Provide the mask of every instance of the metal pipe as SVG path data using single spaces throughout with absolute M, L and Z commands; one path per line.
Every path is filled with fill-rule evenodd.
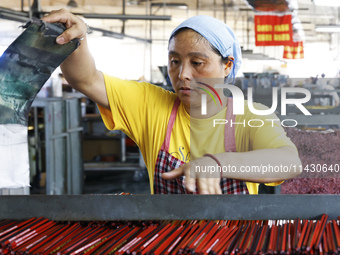
M 93 19 L 111 19 L 130 20 L 152 20 L 167 21 L 171 20 L 172 16 L 166 15 L 133 15 L 113 14 L 108 14 L 88 13 L 74 13 L 72 14 L 83 16 L 84 18 Z M 42 15 L 50 14 L 48 13 L 50 12 L 44 12 L 42 11 L 38 13 Z
M 250 30 L 249 21 L 250 23 L 249 18 L 248 11 L 246 11 L 246 15 L 247 29 L 246 28 L 247 34 L 247 49 L 249 49 L 250 35 Z
M 33 3 L 31 7 L 32 15 L 33 16 L 36 18 L 40 19 L 42 16 L 41 11 L 41 7 L 40 0 L 33 0 Z
M 153 46 L 151 42 L 150 44 L 149 56 L 150 58 L 150 81 L 151 83 L 153 79 L 152 66 L 153 61 L 152 60 L 152 46 Z M 149 25 L 149 37 L 152 42 L 152 20 L 150 20 Z M 152 15 L 152 7 L 150 1 L 151 0 L 147 0 L 147 4 L 149 7 L 149 15 Z
M 227 17 L 227 13 L 226 2 L 227 1 L 223 0 L 223 11 L 224 19 L 224 23 L 226 23 Z
M 104 29 L 91 27 L 91 30 L 95 31 L 102 32 L 104 36 L 107 36 L 119 39 L 128 38 L 134 39 L 138 41 L 140 41 L 146 43 L 151 43 L 151 40 L 146 39 L 138 37 L 126 35 L 127 34 L 123 34 L 110 31 Z
M 32 13 L 32 9 L 31 0 L 28 0 L 29 12 L 29 19 L 32 19 L 32 15 L 33 17 Z
M 124 15 L 127 13 L 125 12 L 126 6 L 126 1 L 124 0 L 122 0 L 122 14 Z M 124 34 L 125 34 L 125 24 L 126 20 L 122 20 L 122 26 L 121 33 Z
M 85 18 L 92 19 L 112 19 L 131 20 L 171 20 L 171 16 L 165 15 L 140 15 L 129 15 L 109 14 L 104 14 L 86 13 L 74 13 L 77 15 L 81 15 Z
M 13 10 L 8 8 L 0 7 L 0 12 L 1 12 L 14 15 L 25 17 L 28 17 L 28 12 L 21 12 Z
M 21 22 L 26 22 L 30 20 L 30 18 L 26 17 L 24 17 L 18 16 L 14 14 L 4 13 L 0 11 L 0 18 L 3 19 L 16 21 Z
M 213 1 L 213 7 L 214 5 L 213 10 L 213 15 L 215 19 L 216 17 L 216 0 Z

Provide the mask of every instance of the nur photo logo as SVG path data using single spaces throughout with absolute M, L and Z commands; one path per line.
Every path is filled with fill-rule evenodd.
M 214 96 L 213 95 L 210 91 L 206 89 L 201 87 L 197 87 L 197 89 L 199 89 L 205 92 L 208 93 L 206 94 L 202 94 L 201 96 L 202 104 L 202 115 L 206 115 L 207 113 L 207 95 L 208 94 L 211 97 L 215 104 L 216 106 L 217 104 L 217 103 Z M 215 89 L 211 86 L 202 82 L 198 82 L 196 83 L 205 86 L 209 89 L 215 94 L 219 101 L 221 106 L 222 106 L 222 101 L 219 95 Z
M 279 100 L 280 98 L 280 111 L 281 116 L 287 116 L 287 105 L 293 105 L 298 109 L 306 116 L 311 115 L 311 114 L 303 104 L 308 102 L 311 98 L 311 93 L 308 89 L 293 87 L 282 87 L 279 94 L 279 87 L 272 87 L 270 95 L 272 103 L 270 108 L 260 110 L 255 108 L 253 104 L 253 95 L 254 91 L 252 87 L 248 87 L 246 92 L 247 94 L 247 105 L 250 112 L 259 116 L 264 116 L 272 114 L 277 110 Z M 238 87 L 234 85 L 221 84 L 209 85 L 206 83 L 198 82 L 196 83 L 202 85 L 202 87 L 196 87 L 207 94 L 201 94 L 201 115 L 207 115 L 207 95 L 209 95 L 217 107 L 217 102 L 215 98 L 217 98 L 222 106 L 222 101 L 219 94 L 217 93 L 216 89 L 228 89 L 231 93 L 233 100 L 232 104 L 233 106 L 233 115 L 244 115 L 245 111 L 245 99 L 244 92 Z M 265 119 L 274 125 L 275 121 L 281 122 L 281 125 L 288 127 L 294 127 L 298 125 L 297 121 L 293 119 Z M 231 125 L 242 124 L 240 125 L 246 126 L 247 124 L 251 127 L 259 127 L 258 125 L 254 126 L 253 122 L 260 122 L 260 126 L 264 125 L 263 120 L 253 119 L 248 121 L 251 123 L 229 123 Z M 215 119 L 213 127 L 220 124 L 224 125 L 228 123 L 227 120 Z M 287 97 L 292 94 L 296 94 L 303 95 L 303 97 L 295 98 L 289 98 Z M 286 122 L 293 122 L 293 125 L 287 125 Z

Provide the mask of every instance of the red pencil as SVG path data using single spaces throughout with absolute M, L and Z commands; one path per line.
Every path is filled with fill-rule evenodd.
M 242 241 L 243 243 L 244 237 L 249 229 L 250 227 L 250 223 L 246 223 L 246 225 L 242 228 L 239 236 L 237 237 L 236 238 L 235 243 L 232 245 L 234 246 L 230 253 L 230 254 L 234 254 L 239 252 L 241 243 Z
M 108 233 L 106 232 L 105 234 L 101 235 L 96 238 L 92 241 L 87 244 L 80 247 L 79 246 L 77 250 L 76 250 L 69 254 L 71 255 L 75 255 L 80 253 L 84 251 L 90 247 L 101 241 L 109 236 L 112 233 Z
M 302 228 L 301 234 L 299 234 L 299 239 L 296 249 L 297 252 L 300 252 L 304 238 L 305 238 L 305 234 L 310 223 L 309 221 L 304 221 L 302 225 L 303 225 Z
M 298 243 L 299 237 L 299 233 L 301 230 L 301 222 L 299 218 L 297 218 L 294 223 L 292 233 L 292 250 L 295 251 Z
M 329 247 L 332 253 L 336 253 L 336 249 L 334 241 L 334 237 L 332 231 L 331 225 L 329 222 L 326 227 L 326 229 L 328 229 L 327 233 L 328 235 Z
M 293 236 L 294 230 L 294 226 L 293 222 L 289 222 L 288 225 L 288 229 L 287 227 L 288 232 L 286 250 L 287 250 L 287 254 L 290 254 L 292 252 L 293 242 L 294 234 Z
M 248 253 L 249 253 L 251 247 L 252 241 L 253 243 L 254 236 L 256 232 L 258 225 L 258 224 L 254 223 L 256 224 L 253 224 L 246 239 L 245 240 L 244 245 L 243 243 L 242 249 L 243 253 L 247 254 Z
M 194 234 L 199 227 L 199 223 L 198 225 L 196 221 L 194 222 L 193 222 L 188 233 L 183 237 L 182 241 L 180 241 L 178 245 L 172 252 L 173 254 L 182 253 L 185 249 L 185 248 L 193 237 L 194 235 Z
M 201 253 L 203 249 L 206 245 L 211 239 L 214 234 L 215 236 L 215 234 L 217 231 L 219 227 L 219 226 L 215 224 L 216 225 L 213 225 L 211 229 L 207 230 L 207 233 L 204 238 L 203 237 L 199 244 L 194 250 L 195 253 Z
M 66 242 L 59 242 L 56 247 L 51 251 L 58 254 L 60 254 L 74 244 L 78 240 L 84 236 L 84 237 L 90 233 L 91 233 L 92 229 L 92 228 L 88 226 L 89 227 L 84 227 L 77 229 L 74 233 L 70 234 L 67 240 L 64 241 Z
M 131 232 L 131 227 L 127 225 L 125 225 L 120 229 L 116 229 L 113 234 L 114 235 L 110 237 L 107 243 L 106 243 L 95 252 L 94 254 L 108 254 L 108 251 L 114 247 L 130 230 Z
M 260 251 L 264 241 L 264 237 L 266 233 L 268 226 L 269 225 L 264 225 L 261 230 L 260 236 L 257 244 L 255 249 L 255 253 L 258 254 Z
M 49 249 L 49 247 L 53 246 L 54 242 L 56 242 L 61 239 L 62 239 L 62 236 L 73 230 L 77 225 L 78 224 L 74 224 L 73 226 L 68 225 L 64 226 L 60 229 L 55 232 L 45 239 L 40 243 L 33 247 L 29 246 L 28 254 L 29 253 L 33 253 L 38 254 L 43 253 L 44 249 Z
M 284 223 L 283 226 L 283 230 L 282 230 L 283 232 L 282 237 L 281 248 L 280 246 L 281 250 L 280 253 L 283 254 L 286 252 L 286 248 L 287 236 L 287 232 L 288 224 Z
M 38 248 L 36 247 L 42 245 L 47 238 L 57 232 L 63 227 L 59 225 L 54 225 L 56 226 L 52 227 L 47 231 L 39 235 L 33 239 L 31 240 L 29 244 L 24 244 L 20 247 L 20 251 L 24 252 L 25 253 L 32 253 L 28 251 L 33 247 L 36 248 Z
M 172 245 L 173 240 L 174 240 L 183 232 L 184 228 L 182 225 L 177 228 L 174 228 L 174 229 L 168 238 L 159 246 L 158 247 L 154 252 L 154 254 L 164 254 L 166 249 Z
M 185 229 L 177 238 L 172 244 L 171 246 L 167 248 L 167 250 L 163 253 L 166 255 L 173 251 L 173 250 L 176 246 L 185 236 L 191 229 L 192 228 L 188 225 L 184 227 Z
M 162 226 L 162 229 L 158 232 L 154 234 L 151 238 L 140 247 L 140 250 L 143 251 L 153 242 L 158 238 L 171 227 L 171 224 L 169 223 L 164 226 Z
M 130 240 L 135 237 L 136 234 L 138 234 L 138 231 L 141 229 L 139 228 L 131 228 L 124 234 L 120 240 L 116 240 L 116 242 L 108 249 L 106 254 L 110 254 L 115 252 L 126 243 Z
M 318 250 L 316 249 L 315 248 L 315 244 L 317 240 L 317 238 L 320 234 L 320 229 L 321 231 L 322 222 L 317 220 L 316 225 L 313 232 L 312 231 L 312 236 L 311 240 L 308 244 L 307 248 L 306 249 L 309 253 L 313 248 L 314 246 L 314 250 Z
M 158 235 L 157 238 L 153 239 L 152 242 L 147 242 L 147 246 L 145 243 L 142 247 L 142 253 L 145 253 L 143 254 L 150 252 L 154 249 L 156 249 L 157 245 L 159 245 L 162 240 L 171 232 L 173 231 L 175 227 L 173 226 L 171 226 L 167 228 L 163 233 Z
M 229 239 L 230 239 L 224 247 L 223 245 L 224 253 L 225 254 L 229 254 L 231 253 L 239 238 L 239 237 L 242 233 L 243 227 L 239 227 L 239 225 L 235 225 L 236 227 L 237 232 L 228 238 Z M 221 251 L 223 251 L 222 249 Z
M 274 244 L 276 231 L 276 227 L 274 223 L 271 227 L 270 232 L 270 234 L 268 242 L 268 253 L 272 254 L 274 249 Z
M 90 242 L 91 243 L 92 241 L 102 237 L 106 235 L 107 234 L 107 230 L 105 230 L 98 228 L 99 229 L 95 229 L 86 235 L 83 236 L 78 238 L 74 243 L 73 241 L 73 245 L 70 246 L 66 249 L 64 249 L 63 253 L 72 254 L 78 254 L 78 252 L 76 253 L 73 252 L 80 250 L 84 245 L 84 243 Z
M 220 243 L 222 236 L 226 234 L 229 230 L 227 226 L 223 226 L 225 227 L 222 227 L 217 230 L 215 235 L 211 238 L 210 237 L 210 241 L 206 243 L 205 247 L 202 249 L 201 253 L 203 254 L 207 254 L 211 251 L 212 251 L 214 247 L 218 247 L 216 246 Z
M 313 252 L 311 251 L 313 248 L 313 239 L 317 239 L 315 237 L 318 233 L 318 227 L 319 229 L 318 225 L 319 221 L 316 221 L 313 225 L 307 242 L 306 247 L 307 248 L 305 248 L 307 252 Z
M 311 234 L 311 231 L 315 224 L 311 221 L 310 220 L 309 224 L 308 228 L 307 228 L 303 242 L 301 248 L 302 251 L 305 251 L 308 243 L 309 238 Z
M 221 254 L 225 252 L 230 243 L 232 242 L 233 238 L 236 234 L 239 229 L 238 228 L 236 225 L 234 225 L 230 228 L 226 229 L 224 234 L 221 236 L 220 241 L 213 249 L 217 254 Z
M 84 255 L 103 254 L 104 249 L 110 247 L 108 246 L 114 238 L 115 237 L 120 233 L 124 231 L 124 227 L 120 229 L 115 229 L 110 231 L 110 233 L 108 233 L 108 235 L 101 239 L 102 240 L 94 244 L 90 247 L 85 250 L 83 254 Z M 126 225 L 125 227 L 127 227 Z
M 43 224 L 49 220 L 46 219 L 40 218 L 34 221 L 33 221 L 22 228 L 16 231 L 12 235 L 6 236 L 2 239 L 7 240 L 2 244 L 7 245 L 13 242 L 19 238 L 27 233 Z
M 212 221 L 208 221 L 201 225 L 201 229 L 194 239 L 193 240 L 189 246 L 189 250 L 192 250 L 198 246 L 198 245 L 208 232 L 213 226 L 215 223 Z
M 181 248 L 180 251 L 183 252 L 189 252 L 190 248 L 190 247 L 192 244 L 199 236 L 207 225 L 208 224 L 207 221 L 200 221 L 194 225 L 198 226 L 197 227 L 191 234 L 190 237 L 188 234 L 188 238 L 185 241 L 185 243 L 183 239 L 183 244 L 181 244 Z
M 0 234 L 3 231 L 12 227 L 16 225 L 14 224 L 18 224 L 18 222 L 17 221 L 9 220 L 4 220 L 0 225 Z
M 11 247 L 15 250 L 16 247 L 20 246 L 25 243 L 32 239 L 34 237 L 40 234 L 41 233 L 43 233 L 46 229 L 50 228 L 56 224 L 57 223 L 51 222 L 47 222 L 47 223 L 29 232 L 25 235 L 17 239 L 12 243 L 11 242 Z
M 160 231 L 166 227 L 166 225 L 162 224 L 155 228 L 149 233 L 143 237 L 141 241 L 139 241 L 137 245 L 130 249 L 130 252 L 135 252 L 140 253 L 141 250 L 143 245 L 148 242 L 149 242 L 149 240 L 153 238 L 155 239 L 157 237 L 156 235 L 160 233 Z M 173 224 L 172 224 L 175 228 L 179 227 Z M 170 222 L 168 223 L 171 224 Z
M 261 233 L 262 227 L 262 223 L 259 223 L 255 225 L 254 233 L 252 235 L 251 239 L 249 240 L 247 250 L 248 248 L 248 253 L 253 254 L 255 253 L 257 245 L 259 241 Z
M 337 248 L 338 252 L 340 252 L 340 231 L 336 221 L 333 218 L 332 222 L 334 230 L 335 238 L 336 238 Z
M 20 223 L 0 233 L 0 242 L 2 247 L 5 247 L 6 243 L 7 240 L 16 235 L 21 233 L 24 230 L 28 228 L 31 224 L 33 221 L 33 223 L 38 221 L 38 219 L 34 218 L 32 218 L 28 220 Z M 41 218 L 40 219 L 41 221 Z
M 48 243 L 39 249 L 41 253 L 46 254 L 48 254 L 58 248 L 65 239 L 66 239 L 66 241 L 79 229 L 82 227 L 78 224 L 75 224 L 67 229 L 63 232 L 62 232 L 60 236 L 57 236 L 57 238 Z
M 271 229 L 269 225 L 268 225 L 265 236 L 264 235 L 264 239 L 263 246 L 262 246 L 260 251 L 259 254 L 266 254 L 268 253 L 269 243 L 270 239 L 269 239 L 271 231 Z
M 325 229 L 328 218 L 328 215 L 323 214 L 322 218 L 321 219 L 322 225 L 320 226 L 320 230 L 317 238 L 316 239 L 314 246 L 315 249 L 317 249 L 319 245 L 322 235 Z
M 138 249 L 145 241 L 146 240 L 150 239 L 148 238 L 155 234 L 155 230 L 157 229 L 157 226 L 150 226 L 147 228 L 132 240 L 120 249 L 122 253 L 123 252 L 130 253 Z
M 323 247 L 325 254 L 328 254 L 329 248 L 328 250 L 328 245 L 326 231 L 325 232 L 324 230 L 322 239 Z
M 319 250 L 319 255 L 323 255 L 323 251 L 322 244 L 321 242 L 319 245 L 319 249 L 318 252 Z

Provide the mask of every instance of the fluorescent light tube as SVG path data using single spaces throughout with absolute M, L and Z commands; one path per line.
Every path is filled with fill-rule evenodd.
M 340 5 L 340 1 L 338 0 L 313 0 L 314 4 L 317 5 L 324 6 L 328 6 L 339 7 Z
M 315 27 L 315 31 L 318 32 L 322 32 L 335 33 L 339 33 L 340 31 L 340 25 L 316 25 Z

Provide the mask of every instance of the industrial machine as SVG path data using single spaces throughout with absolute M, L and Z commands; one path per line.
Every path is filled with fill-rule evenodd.
M 0 239 L 2 243 L 1 253 L 6 254 L 10 252 L 14 254 L 208 254 L 278 254 L 308 254 L 312 252 L 329 254 L 328 251 L 334 254 L 338 252 L 340 235 L 339 226 L 340 197 L 336 195 L 260 195 L 256 196 L 246 195 L 202 195 L 198 196 L 184 195 L 128 195 L 124 196 L 112 195 L 70 195 L 66 196 L 0 196 Z

